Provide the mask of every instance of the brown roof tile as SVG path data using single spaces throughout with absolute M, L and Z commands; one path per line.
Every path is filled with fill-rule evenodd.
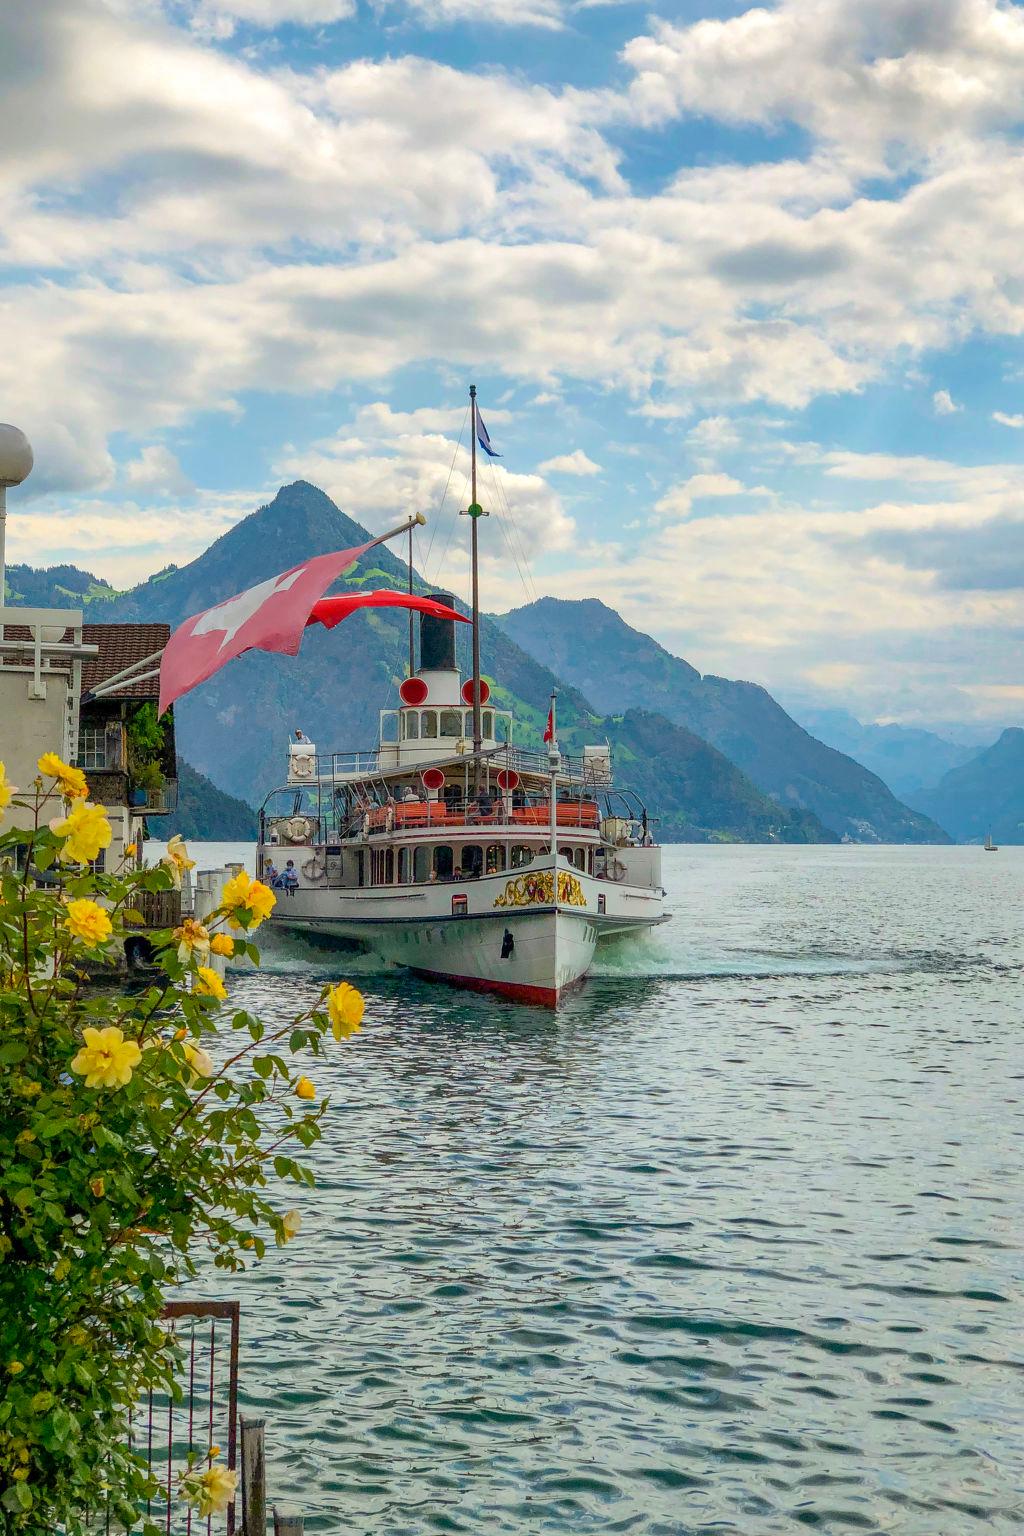
M 83 624 L 83 641 L 100 646 L 98 654 L 82 662 L 82 686 L 83 694 L 135 662 L 141 661 L 163 648 L 170 636 L 170 626 L 164 623 L 142 624 Z M 111 698 L 157 699 L 159 695 L 159 677 L 120 688 Z

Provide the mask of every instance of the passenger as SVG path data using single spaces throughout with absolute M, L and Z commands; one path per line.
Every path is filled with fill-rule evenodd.
M 412 786 L 406 786 L 402 796 L 403 803 L 417 803 L 418 797 Z
M 278 889 L 282 888 L 282 878 L 272 859 L 266 865 L 264 873 L 264 881 L 273 889 Z
M 283 887 L 289 895 L 293 895 L 299 884 L 299 876 L 292 859 L 289 859 L 280 878 Z

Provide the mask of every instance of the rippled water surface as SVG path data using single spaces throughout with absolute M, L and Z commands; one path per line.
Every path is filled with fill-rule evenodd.
M 808 1528 L 931 1536 L 1024 1529 L 1021 1318 L 1023 850 L 745 848 L 668 849 L 665 874 L 675 918 L 651 943 L 621 946 L 557 1017 L 389 975 L 358 977 L 369 1000 L 367 1034 L 318 1068 L 317 1087 L 334 1095 L 326 1140 L 315 1152 L 320 1188 L 302 1196 L 303 1236 L 242 1281 L 245 1407 L 267 1412 L 273 1496 L 307 1512 L 307 1530 L 403 1536 L 424 1532 L 776 1533 Z M 340 965 L 320 951 L 273 946 L 265 972 L 232 981 L 238 1000 L 272 1018 L 305 1001 Z

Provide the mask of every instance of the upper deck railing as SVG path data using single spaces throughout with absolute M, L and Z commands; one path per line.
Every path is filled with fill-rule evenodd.
M 360 776 L 371 777 L 418 772 L 429 765 L 457 766 L 467 769 L 473 760 L 472 754 L 439 754 L 436 760 L 403 764 L 394 762 L 395 744 L 386 744 L 381 748 L 349 752 L 311 753 L 304 756 L 290 755 L 288 783 L 312 783 L 318 781 L 338 781 Z M 482 758 L 494 771 L 507 768 L 519 773 L 549 775 L 551 770 L 547 752 L 503 745 L 480 754 Z M 602 784 L 607 782 L 583 756 L 564 754 L 560 758 L 559 775 L 576 781 Z

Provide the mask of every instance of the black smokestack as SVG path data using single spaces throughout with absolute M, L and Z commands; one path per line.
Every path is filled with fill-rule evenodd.
M 420 670 L 455 670 L 456 664 L 455 621 L 420 613 Z M 428 594 L 432 600 L 450 607 L 454 604 L 453 594 L 445 592 L 436 592 Z

